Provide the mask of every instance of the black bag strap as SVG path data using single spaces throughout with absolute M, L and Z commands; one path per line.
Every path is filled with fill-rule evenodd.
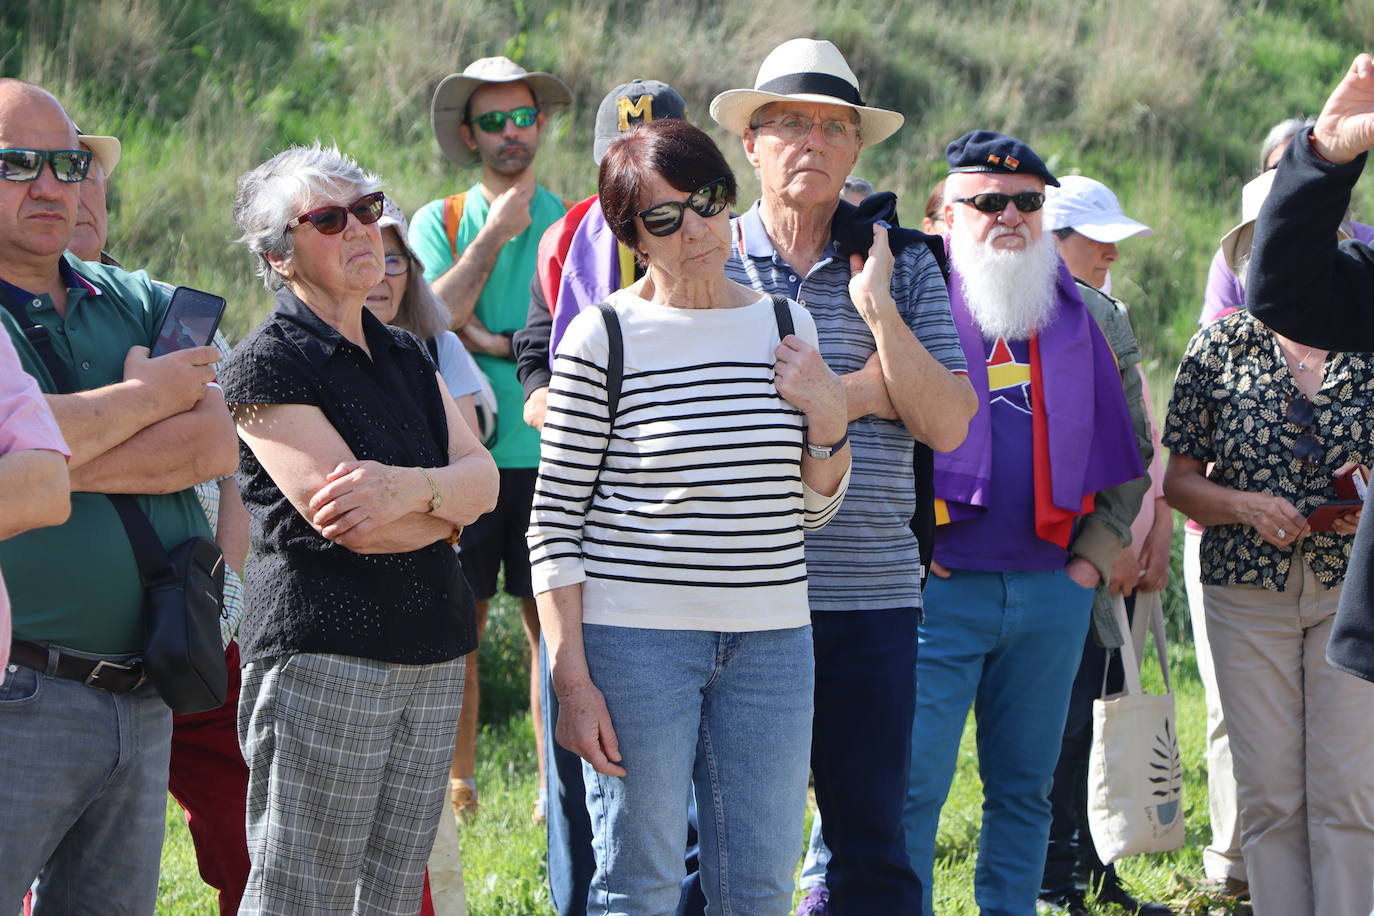
M 597 305 L 607 331 L 609 348 L 605 379 L 607 396 L 608 415 L 612 428 L 616 419 L 623 380 L 624 359 L 622 330 L 614 307 L 608 302 L 602 302 Z
M 790 334 L 795 333 L 789 302 L 787 298 L 782 296 L 774 296 L 773 300 L 775 317 L 780 341 Z
M 35 350 L 47 369 L 59 393 L 70 393 L 74 391 L 69 374 L 55 351 L 50 333 L 43 325 L 39 323 L 20 305 L 9 298 L 4 298 L 3 304 L 20 327 L 25 337 Z
M 133 552 L 143 587 L 147 590 L 165 582 L 173 581 L 175 576 L 170 557 L 147 516 L 131 494 L 106 494 L 119 516 Z
M 438 367 L 439 361 L 438 338 L 436 336 L 428 338 L 425 342 L 426 347 L 436 368 Z
M 145 590 L 170 579 L 173 574 L 171 560 L 147 517 L 133 496 L 128 494 L 106 494 L 119 515 L 134 555 Z M 16 321 L 46 367 L 59 393 L 70 393 L 74 391 L 69 373 L 56 352 L 50 333 L 19 305 L 7 297 L 3 304 Z

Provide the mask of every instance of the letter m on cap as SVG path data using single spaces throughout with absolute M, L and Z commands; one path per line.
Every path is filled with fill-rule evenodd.
M 627 97 L 620 97 L 617 101 L 619 118 L 618 127 L 621 132 L 628 131 L 633 117 L 638 122 L 649 122 L 653 120 L 653 95 L 645 94 L 633 100 Z

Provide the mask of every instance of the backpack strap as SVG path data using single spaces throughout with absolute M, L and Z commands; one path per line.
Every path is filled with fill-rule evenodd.
M 446 233 L 450 246 L 452 260 L 456 261 L 458 256 L 456 244 L 458 233 L 465 207 L 466 191 L 446 197 L 444 204 L 444 222 Z
M 782 296 L 774 296 L 773 301 L 775 317 L 780 341 L 787 336 L 796 333 L 790 309 L 790 305 L 787 298 Z
M 624 360 L 622 331 L 615 309 L 609 302 L 601 302 L 597 306 L 607 331 L 608 339 L 608 364 L 606 368 L 606 383 L 608 414 L 612 427 L 616 418 L 623 379 Z

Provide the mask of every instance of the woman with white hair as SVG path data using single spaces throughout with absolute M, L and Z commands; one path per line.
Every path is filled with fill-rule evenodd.
M 239 178 L 235 220 L 277 305 L 224 363 L 221 377 L 241 438 L 239 481 L 253 523 L 240 642 L 244 665 L 239 712 L 240 741 L 250 770 L 246 825 L 252 868 L 240 913 L 387 914 L 419 912 L 425 863 L 438 825 L 462 694 L 464 654 L 475 646 L 473 599 L 451 547 L 463 527 L 495 504 L 495 465 L 467 426 L 418 340 L 377 320 L 364 304 L 386 272 L 379 220 L 384 209 L 378 179 L 334 148 L 292 147 Z

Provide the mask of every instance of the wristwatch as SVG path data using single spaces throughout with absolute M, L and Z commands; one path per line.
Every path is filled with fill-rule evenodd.
M 436 483 L 429 473 L 422 467 L 416 467 L 420 472 L 428 483 L 431 490 L 431 497 L 429 505 L 429 512 L 432 513 L 436 512 L 442 504 L 442 496 Z
M 818 446 L 808 442 L 806 444 L 806 450 L 808 455 L 812 458 L 819 460 L 825 460 L 830 458 L 847 443 L 848 436 L 846 431 L 839 441 L 829 446 Z

